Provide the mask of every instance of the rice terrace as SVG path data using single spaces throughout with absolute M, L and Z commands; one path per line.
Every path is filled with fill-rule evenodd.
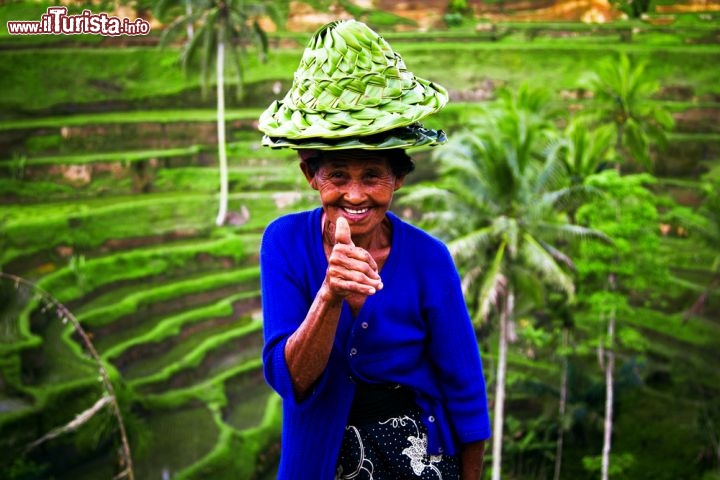
M 704 0 L 436 0 L 393 2 L 386 0 L 257 1 L 71 0 L 9 0 L 0 5 L 0 441 L 0 478 L 9 480 L 186 479 L 274 479 L 280 452 L 281 399 L 265 384 L 260 357 L 263 341 L 258 253 L 264 228 L 279 215 L 318 207 L 317 195 L 302 177 L 294 150 L 263 148 L 256 122 L 261 112 L 289 88 L 305 44 L 318 26 L 336 18 L 356 18 L 374 27 L 402 56 L 411 70 L 448 88 L 451 102 L 425 125 L 448 132 L 446 146 L 410 151 L 417 165 L 392 208 L 401 218 L 431 229 L 459 251 L 458 268 L 465 279 L 505 267 L 516 291 L 515 309 L 503 324 L 499 303 L 486 310 L 477 293 L 466 298 L 476 329 L 493 413 L 503 340 L 507 348 L 502 439 L 502 479 L 720 480 L 720 39 L 720 2 Z M 148 34 L 10 34 L 7 22 L 38 21 L 58 4 L 80 17 L 83 11 L 148 22 Z M 527 232 L 551 232 L 543 247 L 558 258 L 571 282 L 566 289 L 552 287 L 552 274 L 512 248 Z M 214 29 L 200 13 L 228 6 L 245 13 L 218 69 Z M 495 152 L 501 152 L 494 199 L 472 176 L 470 161 Z M 547 165 L 558 195 L 551 211 L 536 210 L 539 188 L 524 165 Z M 470 227 L 501 230 L 503 243 L 471 241 Z M 442 200 L 446 188 L 479 208 L 475 211 Z M 483 479 L 500 478 L 488 446 Z M 475 274 L 469 258 L 487 258 L 492 266 Z M 603 240 L 576 235 L 586 228 L 602 232 Z M 492 263 L 508 245 L 504 264 Z

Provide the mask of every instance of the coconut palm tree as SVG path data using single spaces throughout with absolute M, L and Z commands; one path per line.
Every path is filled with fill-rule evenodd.
M 259 23 L 260 15 L 269 14 L 278 22 L 282 22 L 271 2 L 245 2 L 241 0 L 189 0 L 185 2 L 175 2 L 171 0 L 159 0 L 156 6 L 156 15 L 161 19 L 173 7 L 183 6 L 174 10 L 178 16 L 171 22 L 163 33 L 163 44 L 176 35 L 188 32 L 188 36 L 181 50 L 181 59 L 184 70 L 199 56 L 202 88 L 204 94 L 210 79 L 213 62 L 215 67 L 217 114 L 218 155 L 220 176 L 220 188 L 219 205 L 216 221 L 217 226 L 224 225 L 228 207 L 228 171 L 226 145 L 225 106 L 225 82 L 226 52 L 231 64 L 239 96 L 242 92 L 243 78 L 243 60 L 246 55 L 246 44 L 254 44 L 261 59 L 264 60 L 268 47 L 267 37 Z M 189 30 L 187 26 L 193 26 L 194 30 Z
M 659 89 L 658 83 L 649 79 L 645 72 L 645 62 L 633 64 L 628 56 L 623 53 L 617 59 L 609 58 L 599 63 L 596 70 L 585 75 L 580 82 L 582 87 L 593 93 L 593 99 L 589 108 L 582 113 L 596 124 L 608 124 L 614 127 L 616 134 L 616 149 L 620 162 L 627 165 L 638 164 L 651 171 L 652 165 L 650 157 L 650 144 L 654 143 L 663 148 L 666 144 L 666 132 L 674 127 L 674 120 L 668 111 L 650 102 L 651 98 Z
M 546 155 L 563 164 L 572 184 L 583 184 L 587 178 L 605 167 L 611 160 L 613 153 L 614 127 L 610 125 L 603 125 L 594 128 L 586 121 L 581 118 L 572 118 L 559 138 L 548 146 Z
M 465 294 L 475 322 L 482 322 L 492 317 L 497 319 L 499 335 L 497 369 L 495 383 L 492 479 L 500 479 L 503 434 L 505 386 L 509 332 L 516 316 L 542 304 L 547 288 L 559 290 L 569 302 L 575 292 L 573 280 L 566 270 L 574 268 L 571 259 L 560 250 L 559 240 L 599 234 L 583 227 L 570 224 L 563 210 L 567 198 L 582 187 L 569 184 L 562 164 L 554 158 L 543 156 L 542 152 L 555 131 L 545 91 L 524 86 L 516 93 L 504 92 L 499 101 L 464 132 L 456 133 L 450 143 L 436 152 L 439 179 L 434 185 L 422 184 L 411 188 L 409 193 L 401 198 L 401 203 L 420 207 L 422 224 L 446 240 L 462 274 Z

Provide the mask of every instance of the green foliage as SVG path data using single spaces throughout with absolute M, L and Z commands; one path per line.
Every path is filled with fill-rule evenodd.
M 70 260 L 69 266 L 74 276 L 77 287 L 81 294 L 86 293 L 87 279 L 85 264 L 85 255 L 73 255 Z
M 125 297 L 113 305 L 99 307 L 79 315 L 79 319 L 84 323 L 95 326 L 105 325 L 112 322 L 125 315 L 132 314 L 145 305 L 150 305 L 156 302 L 173 298 L 178 298 L 198 291 L 209 290 L 231 284 L 243 283 L 251 279 L 257 279 L 259 274 L 259 268 L 253 267 L 251 268 L 225 272 L 201 278 L 192 278 L 169 284 L 166 284 L 154 289 L 145 290 Z
M 622 475 L 627 469 L 633 465 L 634 459 L 632 454 L 625 453 L 623 454 L 611 454 L 610 461 L 609 476 L 615 476 Z M 599 455 L 592 457 L 583 457 L 583 466 L 588 472 L 595 473 L 600 472 L 602 459 Z
M 223 480 L 232 480 L 238 478 L 253 478 L 257 471 L 255 466 L 267 462 L 267 458 L 263 461 L 271 447 L 279 441 L 279 430 L 281 418 L 279 397 L 272 395 L 267 404 L 266 413 L 259 427 L 242 432 L 231 431 L 217 413 L 214 417 L 221 429 L 221 436 L 217 445 L 203 460 L 184 470 L 177 475 L 178 480 L 198 480 L 208 478 Z
M 647 174 L 621 176 L 614 170 L 608 170 L 587 179 L 587 183 L 603 192 L 605 196 L 597 198 L 580 208 L 577 213 L 578 222 L 604 232 L 612 241 L 612 244 L 596 243 L 583 243 L 580 250 L 583 261 L 578 266 L 580 278 L 591 290 L 606 284 L 608 275 L 616 275 L 620 290 L 626 293 L 638 294 L 650 292 L 651 288 L 662 287 L 667 280 L 666 265 L 658 258 L 659 240 L 658 215 L 655 197 L 646 186 L 654 183 L 654 178 Z
M 177 110 L 177 103 L 168 106 L 164 101 L 181 95 L 199 101 L 199 76 L 186 76 L 178 66 L 178 48 L 125 48 L 63 49 L 23 51 L 19 50 L 0 51 L 0 91 L 5 92 L 0 99 L 0 110 L 19 116 L 69 104 L 81 106 L 104 101 L 132 102 L 137 110 L 146 110 L 151 101 L 168 111 L 110 112 L 103 115 L 117 120 L 133 114 L 140 122 L 145 114 L 148 121 L 160 121 L 159 116 L 170 121 L 187 117 L 185 110 Z M 572 45 L 542 42 L 531 45 L 518 41 L 488 42 L 467 41 L 467 33 L 459 40 L 446 32 L 432 33 L 444 41 L 432 42 L 424 41 L 402 42 L 402 54 L 408 67 L 419 75 L 433 80 L 453 90 L 472 90 L 488 78 L 495 84 L 515 87 L 530 78 L 557 91 L 577 88 L 578 72 L 593 70 L 601 57 L 623 49 L 613 45 L 599 45 L 594 37 L 591 44 L 578 46 L 579 39 L 573 39 Z M 714 79 L 712 70 L 704 67 L 718 62 L 717 50 L 701 48 L 663 48 L 635 45 L 632 49 L 633 59 L 647 62 L 646 75 L 652 80 L 662 79 L 663 84 L 688 86 L 700 97 L 720 93 L 720 86 Z M 296 49 L 270 50 L 267 63 L 261 64 L 249 46 L 245 72 L 245 84 L 291 78 L 301 52 Z M 59 126 L 72 125 L 77 115 L 52 118 Z M 402 34 L 388 34 L 388 40 L 407 38 Z M 29 126 L 38 119 L 26 118 L 23 124 Z M 584 25 L 584 29 L 603 27 L 595 25 Z M 212 120 L 212 109 L 205 114 Z M 26 78 L 35 78 L 35 82 L 26 82 Z M 54 75 L 43 75 L 47 71 L 53 71 Z M 227 81 L 233 80 L 228 73 Z
M 108 256 L 84 260 L 83 266 L 85 291 L 80 290 L 74 268 L 62 268 L 43 277 L 37 284 L 47 291 L 53 292 L 54 296 L 64 302 L 69 302 L 80 299 L 84 295 L 117 282 L 132 280 L 136 281 L 149 280 L 163 276 L 169 277 L 187 272 L 193 272 L 203 269 L 197 260 L 201 255 L 206 257 L 206 263 L 210 263 L 209 258 L 214 258 L 216 262 L 220 262 L 222 258 L 231 259 L 234 264 L 238 263 L 247 255 L 250 248 L 246 246 L 247 239 L 231 235 L 222 238 L 206 241 L 199 241 L 184 245 L 164 245 L 160 247 L 131 250 Z
M 500 99 L 463 132 L 455 135 L 449 145 L 436 151 L 440 180 L 433 185 L 420 185 L 401 198 L 403 204 L 416 206 L 422 213 L 422 223 L 450 242 L 449 246 L 465 278 L 469 301 L 476 321 L 487 316 L 490 308 L 490 299 L 496 297 L 502 278 L 507 278 L 513 287 L 526 287 L 518 295 L 520 310 L 543 302 L 545 285 L 558 289 L 571 299 L 574 291 L 573 281 L 563 268 L 573 266 L 569 257 L 553 246 L 556 240 L 596 235 L 592 230 L 569 224 L 562 212 L 570 203 L 565 200 L 584 188 L 569 186 L 562 164 L 554 157 L 544 156 L 545 147 L 557 134 L 552 120 L 557 113 L 545 90 L 526 87 L 514 93 L 502 92 Z
M 612 240 L 611 244 L 592 242 L 580 244 L 577 264 L 579 283 L 578 305 L 587 315 L 577 317 L 588 324 L 589 340 L 591 344 L 613 349 L 612 341 L 617 340 L 620 346 L 630 352 L 644 352 L 648 345 L 641 332 L 633 328 L 633 319 L 637 319 L 641 314 L 639 310 L 644 307 L 662 306 L 665 289 L 671 288 L 668 267 L 659 253 L 658 214 L 654 194 L 645 186 L 654 183 L 654 178 L 646 174 L 621 176 L 613 169 L 589 178 L 586 182 L 604 192 L 603 196 L 589 202 L 577 211 L 578 222 L 603 232 Z M 606 322 L 611 318 L 618 319 L 616 340 L 606 336 Z
M 443 16 L 444 21 L 448 27 L 457 27 L 463 24 L 465 20 L 471 18 L 473 13 L 472 7 L 469 5 L 467 0 L 449 0 L 448 4 L 446 8 L 446 12 Z
M 367 8 L 359 6 L 354 2 L 349 0 L 339 0 L 337 3 L 354 18 L 365 23 L 371 28 L 378 31 L 383 31 L 398 25 L 417 26 L 415 21 L 405 17 L 400 16 L 391 12 L 372 8 Z
M 651 166 L 650 153 L 650 145 L 653 141 L 660 147 L 666 147 L 666 132 L 674 127 L 674 120 L 668 111 L 648 101 L 659 90 L 659 84 L 648 77 L 645 72 L 646 63 L 633 64 L 627 54 L 621 54 L 617 59 L 601 61 L 595 70 L 581 79 L 581 86 L 593 92 L 593 102 L 584 113 L 593 123 L 614 125 L 616 132 L 616 152 L 620 157 L 622 163 L 631 164 L 636 163 L 649 170 Z
M 640 18 L 644 14 L 650 11 L 654 0 L 610 0 L 610 4 L 632 18 Z
M 715 248 L 716 255 L 712 262 L 711 270 L 716 274 L 720 274 L 720 250 L 717 250 L 717 246 L 720 245 L 720 178 L 716 178 L 708 181 L 705 186 L 705 196 L 699 209 L 698 213 L 704 221 L 700 225 L 696 225 L 695 231 L 705 244 L 711 248 Z
M 22 457 L 16 457 L 10 465 L 5 470 L 4 475 L 7 475 L 7 480 L 34 480 L 38 478 L 42 478 L 47 474 L 48 466 L 40 464 Z
M 24 214 L 19 218 L 8 220 L 0 236 L 0 240 L 4 246 L 0 260 L 0 265 L 20 256 L 30 254 L 44 248 L 63 244 L 83 248 L 94 247 L 111 238 L 126 238 L 149 232 L 159 233 L 177 230 L 181 225 L 201 231 L 211 225 L 202 213 L 202 207 L 212 202 L 213 198 L 185 196 L 181 202 L 178 198 L 166 197 L 162 199 L 147 198 L 127 204 L 120 204 L 113 202 L 101 206 L 97 201 L 92 209 L 87 206 L 70 204 L 58 210 L 43 208 L 34 212 L 29 208 L 23 209 Z M 116 222 L 125 215 L 132 215 L 134 221 L 131 226 Z
M 472 13 L 472 8 L 469 4 L 467 0 L 449 0 L 447 10 L 450 13 L 457 13 L 465 15 Z
M 25 168 L 27 164 L 27 157 L 23 155 L 14 154 L 12 159 L 9 163 L 10 171 L 11 176 L 13 180 L 22 180 L 25 173 Z
M 708 456 L 709 434 L 718 430 L 717 412 L 707 424 L 699 409 L 717 398 L 717 321 L 701 316 L 686 319 L 676 312 L 696 283 L 685 281 L 690 274 L 705 280 L 718 254 L 711 226 L 717 206 L 709 200 L 715 185 L 701 196 L 705 206 L 680 208 L 656 197 L 666 187 L 655 183 L 643 193 L 655 207 L 646 209 L 616 199 L 636 193 L 605 185 L 592 175 L 630 147 L 614 147 L 616 124 L 610 121 L 602 128 L 571 118 L 566 131 L 557 130 L 554 116 L 537 138 L 537 119 L 525 112 L 491 120 L 507 132 L 490 141 L 458 130 L 457 125 L 481 129 L 474 117 L 496 114 L 479 103 L 454 102 L 428 122 L 449 130 L 451 139 L 464 137 L 465 149 L 479 155 L 487 144 L 497 158 L 511 152 L 522 165 L 528 150 L 530 167 L 488 162 L 480 167 L 479 183 L 500 180 L 493 194 L 508 208 L 492 210 L 496 205 L 476 195 L 475 178 L 458 167 L 444 169 L 436 188 L 457 184 L 468 190 L 457 205 L 478 205 L 456 213 L 457 219 L 448 223 L 438 210 L 437 225 L 460 237 L 478 231 L 476 254 L 487 260 L 480 271 L 470 258 L 462 270 L 480 280 L 497 277 L 509 257 L 521 263 L 510 277 L 521 294 L 516 319 L 519 342 L 509 352 L 510 415 L 505 447 L 518 479 L 546 471 L 553 451 L 555 385 L 559 369 L 552 354 L 555 340 L 548 326 L 556 313 L 534 309 L 555 295 L 562 304 L 567 298 L 548 285 L 543 250 L 567 273 L 576 265 L 581 276 L 568 276 L 577 287 L 576 302 L 568 307 L 577 325 L 571 397 L 575 402 L 561 421 L 569 436 L 568 478 L 585 478 L 580 459 L 596 446 L 598 412 L 590 399 L 603 389 L 594 382 L 594 354 L 582 337 L 599 342 L 595 314 L 614 305 L 625 326 L 618 333 L 626 360 L 640 352 L 647 355 L 648 365 L 625 363 L 622 368 L 636 368 L 647 385 L 618 396 L 619 413 L 614 448 L 636 459 L 624 468 L 621 479 L 695 478 L 716 468 Z M 251 210 L 251 223 L 228 235 L 195 221 L 210 204 L 198 199 L 213 190 L 215 170 L 197 168 L 160 169 L 155 181 L 169 195 L 151 195 L 146 203 L 123 197 L 78 200 L 94 192 L 31 180 L 0 179 L 0 192 L 18 192 L 24 205 L 6 204 L 1 209 L 0 258 L 19 266 L 49 256 L 49 264 L 60 266 L 53 275 L 37 269 L 44 285 L 63 298 L 81 303 L 86 312 L 108 307 L 164 278 L 194 277 L 218 271 L 221 263 L 253 262 L 245 253 L 257 251 L 260 230 L 278 211 L 274 203 L 237 198 Z M 176 110 L 177 99 L 195 101 L 198 82 L 176 73 L 176 50 L 76 48 L 87 39 L 66 39 L 76 47 L 47 50 L 6 48 L 0 54 L 0 109 L 9 114 L 0 123 L 9 138 L 26 134 L 21 129 L 35 129 L 25 146 L 25 168 L 74 162 L 143 161 L 151 154 L 182 154 L 168 150 L 110 153 L 69 151 L 59 129 L 64 126 L 107 127 L 122 123 L 212 122 L 215 114 L 210 110 Z M 633 60 L 648 61 L 642 75 L 668 86 L 684 86 L 702 101 L 719 92 L 714 71 L 706 66 L 717 63 L 716 47 L 685 44 L 716 29 L 715 22 L 686 16 L 678 19 L 687 24 L 706 23 L 700 34 L 663 36 L 642 23 L 632 45 L 617 45 L 616 25 L 540 25 L 545 30 L 529 45 L 519 43 L 519 32 L 539 27 L 535 24 L 499 26 L 517 33 L 493 44 L 466 41 L 478 36 L 471 32 L 431 33 L 438 42 L 406 41 L 421 36 L 416 32 L 386 36 L 403 40 L 403 55 L 412 71 L 464 93 L 490 81 L 489 93 L 501 84 L 513 91 L 524 79 L 572 94 L 577 70 L 591 70 L 602 55 L 619 50 L 631 52 Z M 274 396 L 266 411 L 274 420 L 248 432 L 233 430 L 216 406 L 231 403 L 224 381 L 262 367 L 257 359 L 248 365 L 233 365 L 197 384 L 140 396 L 142 413 L 152 416 L 163 410 L 204 410 L 202 415 L 172 417 L 183 428 L 193 428 L 206 451 L 198 453 L 183 443 L 183 465 L 199 460 L 178 474 L 177 478 L 252 478 L 254 465 L 276 461 L 280 423 L 280 402 Z M 97 386 L 91 370 L 78 361 L 80 350 L 65 351 L 66 329 L 44 331 L 44 345 L 32 349 L 4 335 L 16 353 L 0 356 L 3 383 L 23 388 L 28 372 L 53 378 L 52 390 L 68 393 L 49 397 L 38 388 L 25 391 L 38 412 L 48 407 L 44 425 L 72 417 L 78 390 L 65 379 L 90 377 L 90 387 Z M 141 328 L 126 327 L 126 337 L 99 338 L 118 352 L 137 342 L 168 340 L 212 315 L 227 316 L 230 305 L 225 301 L 145 322 Z M 294 168 L 274 170 L 275 161 L 290 157 L 283 152 L 254 152 L 252 142 L 236 145 L 235 158 L 256 162 L 257 167 L 239 167 L 229 174 L 236 191 L 276 188 L 299 189 L 301 184 L 290 182 Z M 290 79 L 299 51 L 277 50 L 261 70 L 254 56 L 247 58 L 247 82 Z M 533 179 L 549 162 L 556 166 L 544 172 L 562 192 L 546 211 L 527 207 L 536 192 L 526 192 Z M 555 226 L 571 219 L 579 204 L 591 201 L 578 217 L 584 226 L 603 226 L 616 243 L 576 248 L 574 238 L 591 235 L 588 230 Z M 108 239 L 141 239 L 143 235 L 175 234 L 189 235 L 186 242 L 162 243 L 160 247 L 106 251 L 102 245 Z M 682 271 L 671 286 L 655 281 L 650 254 Z M 166 436 L 145 441 L 167 451 L 148 450 L 147 464 L 158 464 L 182 439 Z M 64 115 L 69 105 L 82 111 L 100 101 L 114 102 L 138 111 Z M 686 227 L 689 237 L 650 241 L 660 222 Z M 45 466 L 19 461 L 9 471 L 32 478 L 51 477 Z M 193 351 L 187 369 L 224 344 L 218 338 Z M 622 279 L 620 294 L 609 295 L 602 281 L 610 268 Z M 601 198 L 563 189 L 575 184 L 598 192 L 615 189 Z M 247 125 L 258 111 L 235 110 L 227 115 Z M 72 245 L 74 257 L 61 258 L 52 253 L 56 245 Z M 671 104 L 674 115 L 699 105 L 695 101 Z M 479 241 L 491 228 L 504 234 L 499 240 Z M 388 28 L 394 19 L 379 14 L 370 21 Z M 648 105 L 668 107 L 657 89 Z M 11 3 L 0 9 L 10 19 L 20 19 Z M 39 422 L 28 414 L 13 433 Z M 53 364 L 45 369 L 31 369 L 28 358 Z M 534 244 L 522 233 L 528 228 L 545 241 Z M 690 139 L 707 146 L 717 139 L 710 135 Z M 537 101 L 530 110 L 552 103 L 554 96 Z M 161 368 L 156 384 L 174 377 Z M 60 41 L 48 37 L 28 39 L 21 43 Z M 621 220 L 614 221 L 607 204 L 615 205 Z M 536 228 L 538 218 L 553 225 L 548 230 Z M 3 172 L 14 164 L 7 151 Z M 0 435 L 21 446 L 23 438 Z M 524 214 L 542 213 L 526 224 Z M 476 212 L 482 212 L 483 222 L 472 223 Z M 139 400 L 128 390 L 127 405 Z M 702 229 L 712 233 L 701 246 Z M 590 109 L 590 101 L 569 102 Z M 198 290 L 215 285 L 199 280 Z M 495 361 L 487 348 L 483 360 Z M 52 157 L 56 149 L 70 157 Z M 647 228 L 634 229 L 634 218 Z M 550 148 L 555 146 L 555 158 L 548 160 Z M 251 238 L 234 234 L 251 230 Z M 263 173 L 266 159 L 274 166 Z M 719 297 L 709 288 L 709 301 Z M 454 203 L 441 195 L 436 201 Z M 159 468 L 146 478 L 160 476 Z M 685 151 L 688 137 L 680 137 Z M 488 282 L 484 291 L 499 284 Z M 575 33 L 569 41 L 562 33 Z
M 600 170 L 606 162 L 610 161 L 613 156 L 613 148 L 614 132 L 611 126 L 605 125 L 595 128 L 581 118 L 574 117 L 570 121 L 561 136 L 549 145 L 547 154 L 550 158 L 563 164 L 573 184 L 582 184 L 589 177 Z
M 197 369 L 209 353 L 215 351 L 219 348 L 230 345 L 233 340 L 242 338 L 253 332 L 259 332 L 262 327 L 261 322 L 253 322 L 241 327 L 227 331 L 206 339 L 182 357 L 164 366 L 154 373 L 129 381 L 130 385 L 139 392 L 147 394 L 153 392 L 153 384 L 168 381 L 185 371 Z M 236 361 L 237 365 L 249 364 L 251 366 L 256 366 L 257 360 L 252 358 L 244 361 Z M 229 371 L 235 370 L 239 367 L 227 366 Z
M 190 11 L 172 11 L 170 0 L 159 0 L 156 5 L 155 12 L 158 17 L 164 19 L 170 11 L 176 15 L 166 28 L 161 37 L 164 44 L 179 34 L 186 35 L 188 24 L 197 28 L 186 40 L 181 51 L 181 63 L 186 72 L 199 56 L 201 87 L 206 92 L 210 81 L 213 64 L 218 61 L 217 55 L 219 44 L 225 46 L 236 83 L 238 97 L 242 96 L 245 79 L 245 69 L 246 43 L 254 44 L 261 62 L 265 60 L 268 47 L 268 37 L 259 24 L 259 18 L 268 11 L 267 6 L 273 3 L 264 1 L 248 4 L 240 0 L 190 0 Z
M 158 343 L 181 333 L 182 330 L 194 324 L 198 324 L 210 318 L 232 317 L 234 313 L 233 304 L 239 301 L 259 297 L 259 291 L 250 291 L 231 296 L 213 304 L 182 312 L 176 315 L 164 318 L 156 325 L 148 328 L 144 331 L 114 345 L 106 350 L 102 357 L 106 359 L 114 359 L 132 347 L 145 344 Z M 251 321 L 247 317 L 242 324 Z M 239 327 L 242 322 L 236 322 Z

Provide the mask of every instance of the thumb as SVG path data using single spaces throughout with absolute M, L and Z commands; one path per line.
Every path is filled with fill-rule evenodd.
M 351 238 L 351 233 L 349 225 L 346 219 L 341 216 L 336 220 L 335 239 L 336 243 L 340 243 L 348 245 L 353 245 Z

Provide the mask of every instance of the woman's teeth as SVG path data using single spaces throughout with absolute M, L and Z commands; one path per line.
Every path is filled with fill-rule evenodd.
M 366 213 L 369 209 L 370 208 L 356 209 L 344 208 L 343 210 L 352 215 L 360 215 Z

